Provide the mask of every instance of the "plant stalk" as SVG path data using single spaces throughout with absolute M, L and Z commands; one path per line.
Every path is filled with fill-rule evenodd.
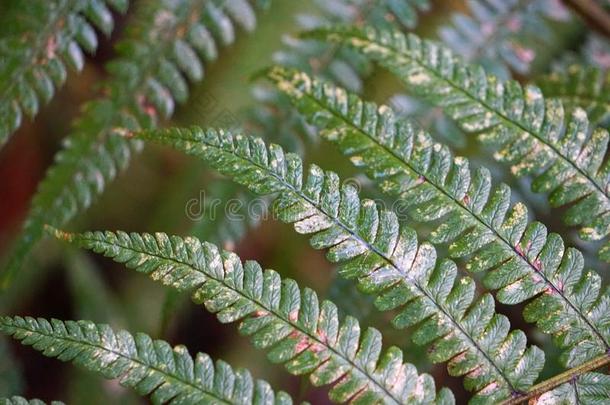
M 610 16 L 596 1 L 590 0 L 564 0 L 564 3 L 575 12 L 581 16 L 589 24 L 590 28 L 605 36 L 606 38 L 610 38 Z
M 524 403 L 531 399 L 551 390 L 563 384 L 571 381 L 583 374 L 597 369 L 609 364 L 610 364 L 610 353 L 606 353 L 580 365 L 555 376 L 531 387 L 526 394 L 506 400 L 500 403 L 500 405 L 515 405 Z

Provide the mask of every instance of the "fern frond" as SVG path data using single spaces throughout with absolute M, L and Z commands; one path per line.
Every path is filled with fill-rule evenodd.
M 608 402 L 608 398 L 610 398 L 610 376 L 601 373 L 593 372 L 581 375 L 571 381 L 541 395 L 533 401 L 533 404 L 546 405 L 570 405 L 574 404 L 589 405 L 602 405 Z
M 472 16 L 457 12 L 451 17 L 451 25 L 446 25 L 440 28 L 439 35 L 443 42 L 466 60 L 482 64 L 487 68 L 507 78 L 511 75 L 504 70 L 509 68 L 520 73 L 527 73 L 536 55 L 536 42 L 551 42 L 553 38 L 552 29 L 549 25 L 549 20 L 561 21 L 569 18 L 569 13 L 558 0 L 535 0 L 531 1 L 509 0 L 500 2 L 491 0 L 468 0 L 468 7 Z
M 377 294 L 376 305 L 381 310 L 401 309 L 392 322 L 398 328 L 419 325 L 413 339 L 420 344 L 430 344 L 429 356 L 433 362 L 449 361 L 448 367 L 451 374 L 465 377 L 465 387 L 478 392 L 479 398 L 496 399 L 520 393 L 534 382 L 545 357 L 537 347 L 526 348 L 526 338 L 522 331 L 511 331 L 507 317 L 494 313 L 494 301 L 489 293 L 475 300 L 474 281 L 468 277 L 456 280 L 457 268 L 452 261 L 436 262 L 436 250 L 428 243 L 418 244 L 414 230 L 400 226 L 397 216 L 392 212 L 379 210 L 371 199 L 361 201 L 352 185 L 341 187 L 338 176 L 332 172 L 325 172 L 313 164 L 304 177 L 302 162 L 298 156 L 285 152 L 277 145 L 266 146 L 260 138 L 250 138 L 220 130 L 174 129 L 142 132 L 139 137 L 156 141 L 201 158 L 214 168 L 258 194 L 280 193 L 273 206 L 278 218 L 287 223 L 293 223 L 297 233 L 312 234 L 311 244 L 316 249 L 330 248 L 328 255 L 330 261 L 343 264 L 340 271 L 345 277 L 357 278 L 362 290 Z
M 33 118 L 38 112 L 42 105 L 49 102 L 57 89 L 63 85 L 67 77 L 68 66 L 78 71 L 82 71 L 84 64 L 84 51 L 94 53 L 98 44 L 98 38 L 94 27 L 108 36 L 113 29 L 114 21 L 108 6 L 120 12 L 125 12 L 128 6 L 128 0 L 12 0 L 3 5 L 2 28 L 11 27 L 9 34 L 5 32 L 0 43 L 0 130 L 0 147 L 7 141 L 9 137 L 21 124 L 23 115 Z
M 284 40 L 282 48 L 273 54 L 273 62 L 315 73 L 354 91 L 361 92 L 363 88 L 363 81 L 372 71 L 371 63 L 356 52 L 344 47 L 329 44 L 321 41 L 300 39 L 288 35 Z M 340 23 L 347 24 L 361 24 L 365 23 L 397 28 L 405 27 L 412 28 L 417 22 L 417 13 L 428 10 L 431 3 L 427 0 L 382 0 L 373 2 L 360 0 L 316 0 L 314 10 L 306 14 L 299 14 L 296 19 L 296 23 L 301 30 L 311 29 Z M 316 138 L 310 128 L 305 125 L 297 114 L 287 106 L 286 100 L 271 87 L 258 83 L 252 89 L 253 96 L 258 101 L 257 105 L 246 111 L 246 121 L 244 128 L 250 133 L 267 139 L 273 133 L 273 141 L 296 151 L 303 147 L 302 142 Z
M 0 405 L 47 405 L 44 401 L 37 399 L 31 399 L 29 400 L 23 397 L 19 396 L 13 396 L 9 398 L 0 398 Z M 49 404 L 54 405 L 64 405 L 64 403 L 59 401 L 53 401 Z
M 604 72 L 599 68 L 591 66 L 575 65 L 571 65 L 564 71 L 555 72 L 540 79 L 537 82 L 546 97 L 560 99 L 566 109 L 573 110 L 579 107 L 585 110 L 592 125 L 601 123 L 607 127 L 610 113 L 610 72 Z
M 317 5 L 322 8 L 327 16 L 334 21 L 346 23 L 351 22 L 358 24 L 369 24 L 388 28 L 393 27 L 412 29 L 417 25 L 418 19 L 418 13 L 429 11 L 431 7 L 430 0 L 382 0 L 375 2 L 371 2 L 364 0 L 334 0 L 328 1 L 320 0 L 316 0 Z
M 610 293 L 601 291 L 601 276 L 591 271 L 583 272 L 583 256 L 577 249 L 567 248 L 558 234 L 549 234 L 545 226 L 537 222 L 528 223 L 527 207 L 521 202 L 511 206 L 510 188 L 504 184 L 493 187 L 489 170 L 481 168 L 471 173 L 467 158 L 453 157 L 447 147 L 433 141 L 430 135 L 409 121 L 398 119 L 390 108 L 363 101 L 357 96 L 323 81 L 313 79 L 301 72 L 275 67 L 267 74 L 292 100 L 305 117 L 322 129 L 321 135 L 336 145 L 356 166 L 363 167 L 384 192 L 398 197 L 413 219 L 434 224 L 429 238 L 434 244 L 448 243 L 449 255 L 455 258 L 469 257 L 466 267 L 471 272 L 486 271 L 484 283 L 487 288 L 498 290 L 496 297 L 502 304 L 516 304 L 535 298 L 525 308 L 526 320 L 537 323 L 543 332 L 553 334 L 562 347 L 567 349 L 563 356 L 565 366 L 573 367 L 610 350 L 610 318 L 606 314 L 610 308 Z
M 497 160 L 511 163 L 511 171 L 514 176 L 534 175 L 533 191 L 550 193 L 549 200 L 552 206 L 557 207 L 570 204 L 564 219 L 569 225 L 581 225 L 580 236 L 586 240 L 598 240 L 610 235 L 610 161 L 603 161 L 608 147 L 608 132 L 601 129 L 591 130 L 585 110 L 577 109 L 568 117 L 560 100 L 545 99 L 538 87 L 530 86 L 523 88 L 515 81 L 502 82 L 486 74 L 482 68 L 465 64 L 449 50 L 431 41 L 424 41 L 413 35 L 406 36 L 396 31 L 378 31 L 372 28 L 361 29 L 345 27 L 336 27 L 309 32 L 306 37 L 324 38 L 349 45 L 377 61 L 400 77 L 410 89 L 440 106 L 468 133 L 477 133 L 484 143 L 493 145 L 498 149 L 494 156 Z
M 42 236 L 44 224 L 61 226 L 85 209 L 103 192 L 107 184 L 128 166 L 132 155 L 141 148 L 141 144 L 113 135 L 116 128 L 138 129 L 155 127 L 159 121 L 172 115 L 175 103 L 184 103 L 188 96 L 188 82 L 202 79 L 204 62 L 217 58 L 217 43 L 226 44 L 233 42 L 235 28 L 229 16 L 212 2 L 204 0 L 180 0 L 173 2 L 159 2 L 153 6 L 146 5 L 139 19 L 134 23 L 129 39 L 118 45 L 120 57 L 107 66 L 112 75 L 105 85 L 107 97 L 86 104 L 82 115 L 77 121 L 73 132 L 65 139 L 64 148 L 55 156 L 55 161 L 40 184 L 34 197 L 21 234 L 4 275 L 4 285 L 20 267 L 24 257 Z
M 361 327 L 356 319 L 349 317 L 340 322 L 335 305 L 328 301 L 319 302 L 315 292 L 307 288 L 301 289 L 294 280 L 281 278 L 273 269 L 263 271 L 258 263 L 251 261 L 243 263 L 235 254 L 220 250 L 214 245 L 191 237 L 185 238 L 158 233 L 154 235 L 118 232 L 89 232 L 81 234 L 69 234 L 55 230 L 57 237 L 107 256 L 178 290 L 185 291 L 193 290 L 193 300 L 202 303 L 224 323 L 240 321 L 240 332 L 251 337 L 256 348 L 270 349 L 268 356 L 272 362 L 283 363 L 289 372 L 296 375 L 311 374 L 310 381 L 317 386 L 333 384 L 329 397 L 335 401 L 361 403 L 453 403 L 453 397 L 450 391 L 443 389 L 436 398 L 433 378 L 425 374 L 418 375 L 414 366 L 402 362 L 402 352 L 394 346 L 382 353 L 381 334 L 371 327 L 361 334 Z
M 267 382 L 253 379 L 247 370 L 235 370 L 228 364 L 222 361 L 213 362 L 208 355 L 199 352 L 194 359 L 183 345 L 172 348 L 166 341 L 151 339 L 147 334 L 139 333 L 134 336 L 124 330 L 115 332 L 107 324 L 98 324 L 88 321 L 62 321 L 55 319 L 47 320 L 43 318 L 1 317 L 0 330 L 41 352 L 46 356 L 73 363 L 99 374 L 108 379 L 119 379 L 121 385 L 132 388 L 141 395 L 149 395 L 153 403 L 191 404 L 201 403 L 252 404 L 293 404 L 290 396 L 282 391 L 275 393 Z

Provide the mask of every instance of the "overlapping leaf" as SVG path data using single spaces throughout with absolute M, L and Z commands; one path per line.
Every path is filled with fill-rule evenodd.
M 0 18 L 2 39 L 0 45 L 0 147 L 6 142 L 13 131 L 21 125 L 24 115 L 34 118 L 43 104 L 49 102 L 58 88 L 66 82 L 68 67 L 80 71 L 84 65 L 84 51 L 94 53 L 98 44 L 96 28 L 108 36 L 114 28 L 113 16 L 108 6 L 125 13 L 129 0 L 11 0 L 3 4 L 3 14 Z
M 220 250 L 214 245 L 191 237 L 182 238 L 161 233 L 152 234 L 97 232 L 72 235 L 56 231 L 58 237 L 105 255 L 178 290 L 194 290 L 192 299 L 202 304 L 223 323 L 240 322 L 240 332 L 250 336 L 256 348 L 269 349 L 268 357 L 272 362 L 284 364 L 289 372 L 296 375 L 311 374 L 310 379 L 315 386 L 333 384 L 330 394 L 331 399 L 338 402 L 403 404 L 410 403 L 426 403 L 452 404 L 453 397 L 450 391 L 442 389 L 437 396 L 432 378 L 425 374 L 418 375 L 414 366 L 402 362 L 402 352 L 394 346 L 382 353 L 381 334 L 371 327 L 362 332 L 358 321 L 351 316 L 339 321 L 336 305 L 328 301 L 319 302 L 315 292 L 307 288 L 301 289 L 294 280 L 281 278 L 273 269 L 263 271 L 258 263 L 251 261 L 243 263 L 235 254 Z
M 511 171 L 515 176 L 534 175 L 533 189 L 538 192 L 548 192 L 551 205 L 556 207 L 569 205 L 565 217 L 566 224 L 581 226 L 580 235 L 584 240 L 599 240 L 610 234 L 610 161 L 604 160 L 608 144 L 608 132 L 601 129 L 591 130 L 585 110 L 577 109 L 567 117 L 563 105 L 559 100 L 544 98 L 539 88 L 534 86 L 523 87 L 515 81 L 503 82 L 488 74 L 481 67 L 466 65 L 450 51 L 434 42 L 422 40 L 413 35 L 406 36 L 396 31 L 380 31 L 370 28 L 336 27 L 311 31 L 306 37 L 322 38 L 348 45 L 377 61 L 400 77 L 411 90 L 440 106 L 468 133 L 477 133 L 482 141 L 498 148 L 494 156 L 498 160 L 511 163 Z
M 228 44 L 233 42 L 236 30 L 229 15 L 237 15 L 236 6 L 250 7 L 246 1 L 233 1 L 227 12 L 210 1 L 198 0 L 180 0 L 173 2 L 162 2 L 144 5 L 139 19 L 134 22 L 127 40 L 118 45 L 120 57 L 108 66 L 112 76 L 105 84 L 105 97 L 87 104 L 73 131 L 65 140 L 64 147 L 56 156 L 55 161 L 40 184 L 10 262 L 4 271 L 5 283 L 20 267 L 24 257 L 42 236 L 44 223 L 60 226 L 88 207 L 114 178 L 128 166 L 132 154 L 140 148 L 140 144 L 112 134 L 116 128 L 138 129 L 155 127 L 161 119 L 169 117 L 173 112 L 175 103 L 185 102 L 188 96 L 188 81 L 200 81 L 204 73 L 204 62 L 216 59 L 218 44 Z M 250 21 L 241 15 L 240 21 Z M 243 27 L 251 28 L 251 21 Z
M 466 268 L 474 272 L 486 271 L 484 283 L 489 289 L 498 290 L 496 297 L 502 304 L 516 304 L 535 298 L 526 306 L 525 314 L 527 321 L 536 322 L 543 332 L 553 334 L 561 346 L 566 348 L 563 358 L 565 366 L 572 367 L 610 350 L 610 296 L 607 291 L 601 292 L 601 276 L 591 271 L 583 271 L 583 256 L 577 249 L 567 248 L 559 234 L 549 233 L 543 224 L 536 222 L 528 223 L 527 209 L 523 203 L 511 205 L 510 188 L 504 184 L 493 186 L 489 171 L 483 167 L 471 173 L 467 158 L 453 157 L 447 147 L 438 143 L 411 121 L 398 119 L 389 107 L 362 101 L 359 97 L 331 84 L 312 78 L 301 72 L 274 67 L 267 74 L 293 101 L 302 114 L 322 130 L 321 135 L 332 142 L 358 166 L 364 168 L 368 174 L 385 192 L 398 197 L 413 219 L 434 225 L 429 239 L 434 243 L 449 243 L 448 252 L 454 258 L 469 258 Z
M 576 377 L 571 381 L 543 394 L 530 402 L 535 405 L 570 405 L 574 404 L 587 405 L 602 405 L 607 403 L 610 396 L 610 376 L 596 372 L 581 375 Z
M 413 339 L 420 344 L 430 344 L 429 355 L 433 362 L 449 361 L 448 367 L 451 374 L 465 377 L 466 388 L 479 392 L 476 401 L 499 399 L 523 392 L 534 382 L 544 360 L 543 353 L 536 347 L 526 348 L 526 337 L 521 331 L 511 331 L 507 317 L 494 313 L 494 302 L 490 293 L 476 298 L 474 281 L 467 277 L 456 280 L 457 268 L 451 260 L 437 263 L 435 249 L 428 243 L 418 244 L 414 230 L 401 226 L 394 212 L 379 210 L 372 200 L 360 200 L 353 186 L 341 186 L 338 176 L 332 172 L 326 172 L 314 165 L 310 167 L 305 178 L 300 157 L 285 152 L 277 145 L 266 146 L 259 138 L 252 138 L 223 131 L 194 129 L 173 129 L 142 132 L 139 137 L 160 142 L 201 158 L 213 167 L 258 194 L 280 193 L 274 204 L 275 212 L 283 222 L 293 223 L 297 233 L 312 234 L 311 245 L 318 249 L 329 248 L 328 259 L 343 265 L 340 271 L 348 278 L 357 278 L 361 289 L 378 295 L 375 305 L 382 310 L 401 309 L 392 322 L 398 328 L 419 325 Z
M 592 125 L 599 124 L 607 126 L 610 113 L 610 73 L 604 71 L 597 67 L 580 65 L 571 65 L 564 70 L 560 70 L 551 74 L 541 78 L 537 82 L 546 97 L 560 99 L 566 109 L 573 110 L 580 107 L 585 110 Z
M 99 374 L 108 379 L 118 379 L 121 384 L 134 389 L 141 395 L 149 395 L 153 403 L 191 404 L 198 403 L 253 404 L 293 404 L 290 396 L 283 392 L 275 393 L 267 382 L 253 379 L 249 372 L 243 369 L 235 370 L 228 364 L 222 361 L 213 362 L 208 355 L 199 352 L 194 359 L 183 345 L 172 348 L 166 341 L 151 339 L 148 335 L 141 333 L 133 335 L 124 330 L 116 332 L 105 324 L 98 324 L 88 321 L 62 321 L 54 319 L 49 321 L 43 318 L 1 317 L 0 330 L 41 352 L 46 356 L 73 363 Z
M 502 1 L 488 0 L 469 0 L 467 4 L 471 14 L 456 13 L 451 18 L 452 24 L 441 27 L 439 34 L 442 41 L 468 61 L 480 63 L 503 77 L 511 77 L 505 69 L 509 68 L 520 73 L 527 73 L 536 56 L 537 44 L 552 42 L 554 35 L 548 20 L 561 21 L 569 20 L 569 13 L 558 0 L 506 0 Z

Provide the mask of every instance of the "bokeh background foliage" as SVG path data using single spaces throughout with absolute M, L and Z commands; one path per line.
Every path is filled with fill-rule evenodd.
M 389 103 L 406 115 L 414 116 L 439 139 L 450 144 L 455 152 L 491 169 L 496 180 L 508 183 L 515 192 L 514 199 L 525 200 L 532 215 L 585 252 L 587 264 L 601 268 L 595 245 L 582 243 L 573 230 L 565 226 L 540 195 L 531 194 L 527 180 L 514 180 L 498 167 L 486 150 L 464 135 L 439 112 L 405 94 L 399 82 L 382 69 L 376 68 L 345 49 L 295 39 L 298 32 L 325 22 L 337 22 L 386 24 L 445 42 L 469 60 L 479 62 L 498 75 L 528 83 L 553 70 L 560 71 L 573 62 L 586 62 L 607 70 L 610 60 L 604 41 L 587 29 L 584 21 L 556 0 L 507 1 L 508 10 L 486 21 L 478 20 L 475 1 L 413 1 L 417 5 L 403 15 L 370 0 L 274 0 L 266 11 L 257 11 L 255 31 L 237 30 L 235 43 L 220 49 L 218 60 L 205 66 L 205 79 L 192 87 L 189 102 L 178 106 L 174 117 L 163 125 L 195 125 L 243 128 L 300 154 L 307 161 L 331 168 L 360 187 L 364 196 L 382 199 L 337 151 L 318 141 L 312 128 L 303 123 L 267 82 L 251 77 L 275 61 L 317 73 L 376 102 Z M 410 343 L 409 333 L 388 327 L 392 314 L 375 311 L 370 298 L 358 293 L 352 283 L 339 278 L 321 252 L 310 249 L 304 236 L 295 236 L 290 227 L 255 211 L 254 216 L 239 207 L 239 201 L 251 201 L 245 191 L 222 179 L 193 158 L 148 144 L 145 153 L 135 156 L 128 170 L 112 182 L 94 205 L 70 223 L 70 229 L 119 229 L 142 232 L 192 233 L 237 252 L 243 259 L 254 259 L 333 300 L 346 312 L 383 331 L 385 343 L 400 346 L 421 372 L 431 372 L 439 386 L 451 387 L 459 401 L 468 398 L 459 380 L 448 376 L 445 365 L 429 366 L 422 349 Z M 219 324 L 216 319 L 182 297 L 106 259 L 47 240 L 38 245 L 9 290 L 0 294 L 0 313 L 71 319 L 90 319 L 135 331 L 143 331 L 173 344 L 184 343 L 192 353 L 201 351 L 251 370 L 253 374 L 292 394 L 295 399 L 326 403 L 325 390 L 313 388 L 306 378 L 289 377 L 279 366 L 269 365 L 263 352 L 252 350 L 246 338 L 240 337 L 233 326 Z M 68 81 L 33 120 L 27 120 L 0 152 L 0 251 L 8 252 L 26 214 L 30 199 L 84 102 L 99 95 L 99 84 L 108 74 L 103 65 L 115 55 L 113 45 L 149 0 L 134 0 L 125 15 L 112 10 L 116 25 L 110 36 L 100 32 L 96 54 L 87 56 L 81 73 L 70 72 Z M 145 401 L 126 389 L 77 368 L 41 356 L 30 349 L 1 338 L 0 343 L 0 396 L 22 393 L 27 397 L 58 399 L 71 403 L 141 403 Z M 513 319 L 513 327 L 525 330 L 531 343 L 550 348 L 548 337 L 534 331 L 531 324 L 519 323 L 522 306 L 498 306 L 497 310 Z M 548 352 L 543 377 L 556 374 L 560 369 Z M 12 31 L 27 28 L 0 23 L 0 36 L 8 36 Z M 12 2 L 1 2 L 0 20 L 10 17 Z M 423 240 L 428 230 L 425 225 L 412 224 Z M 234 215 L 228 222 L 223 208 L 228 204 Z M 215 208 L 209 202 L 221 201 Z

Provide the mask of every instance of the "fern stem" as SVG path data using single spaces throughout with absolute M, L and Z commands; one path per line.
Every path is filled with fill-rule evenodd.
M 503 401 L 500 405 L 515 405 L 524 403 L 535 397 L 551 390 L 565 383 L 572 381 L 581 375 L 595 370 L 604 366 L 610 364 L 610 352 L 609 352 L 582 364 L 582 365 L 575 367 L 533 386 L 528 390 L 527 394 Z
M 587 21 L 592 29 L 603 35 L 607 38 L 610 38 L 610 17 L 601 6 L 594 1 L 590 0 L 564 0 L 565 4 L 572 9 Z

